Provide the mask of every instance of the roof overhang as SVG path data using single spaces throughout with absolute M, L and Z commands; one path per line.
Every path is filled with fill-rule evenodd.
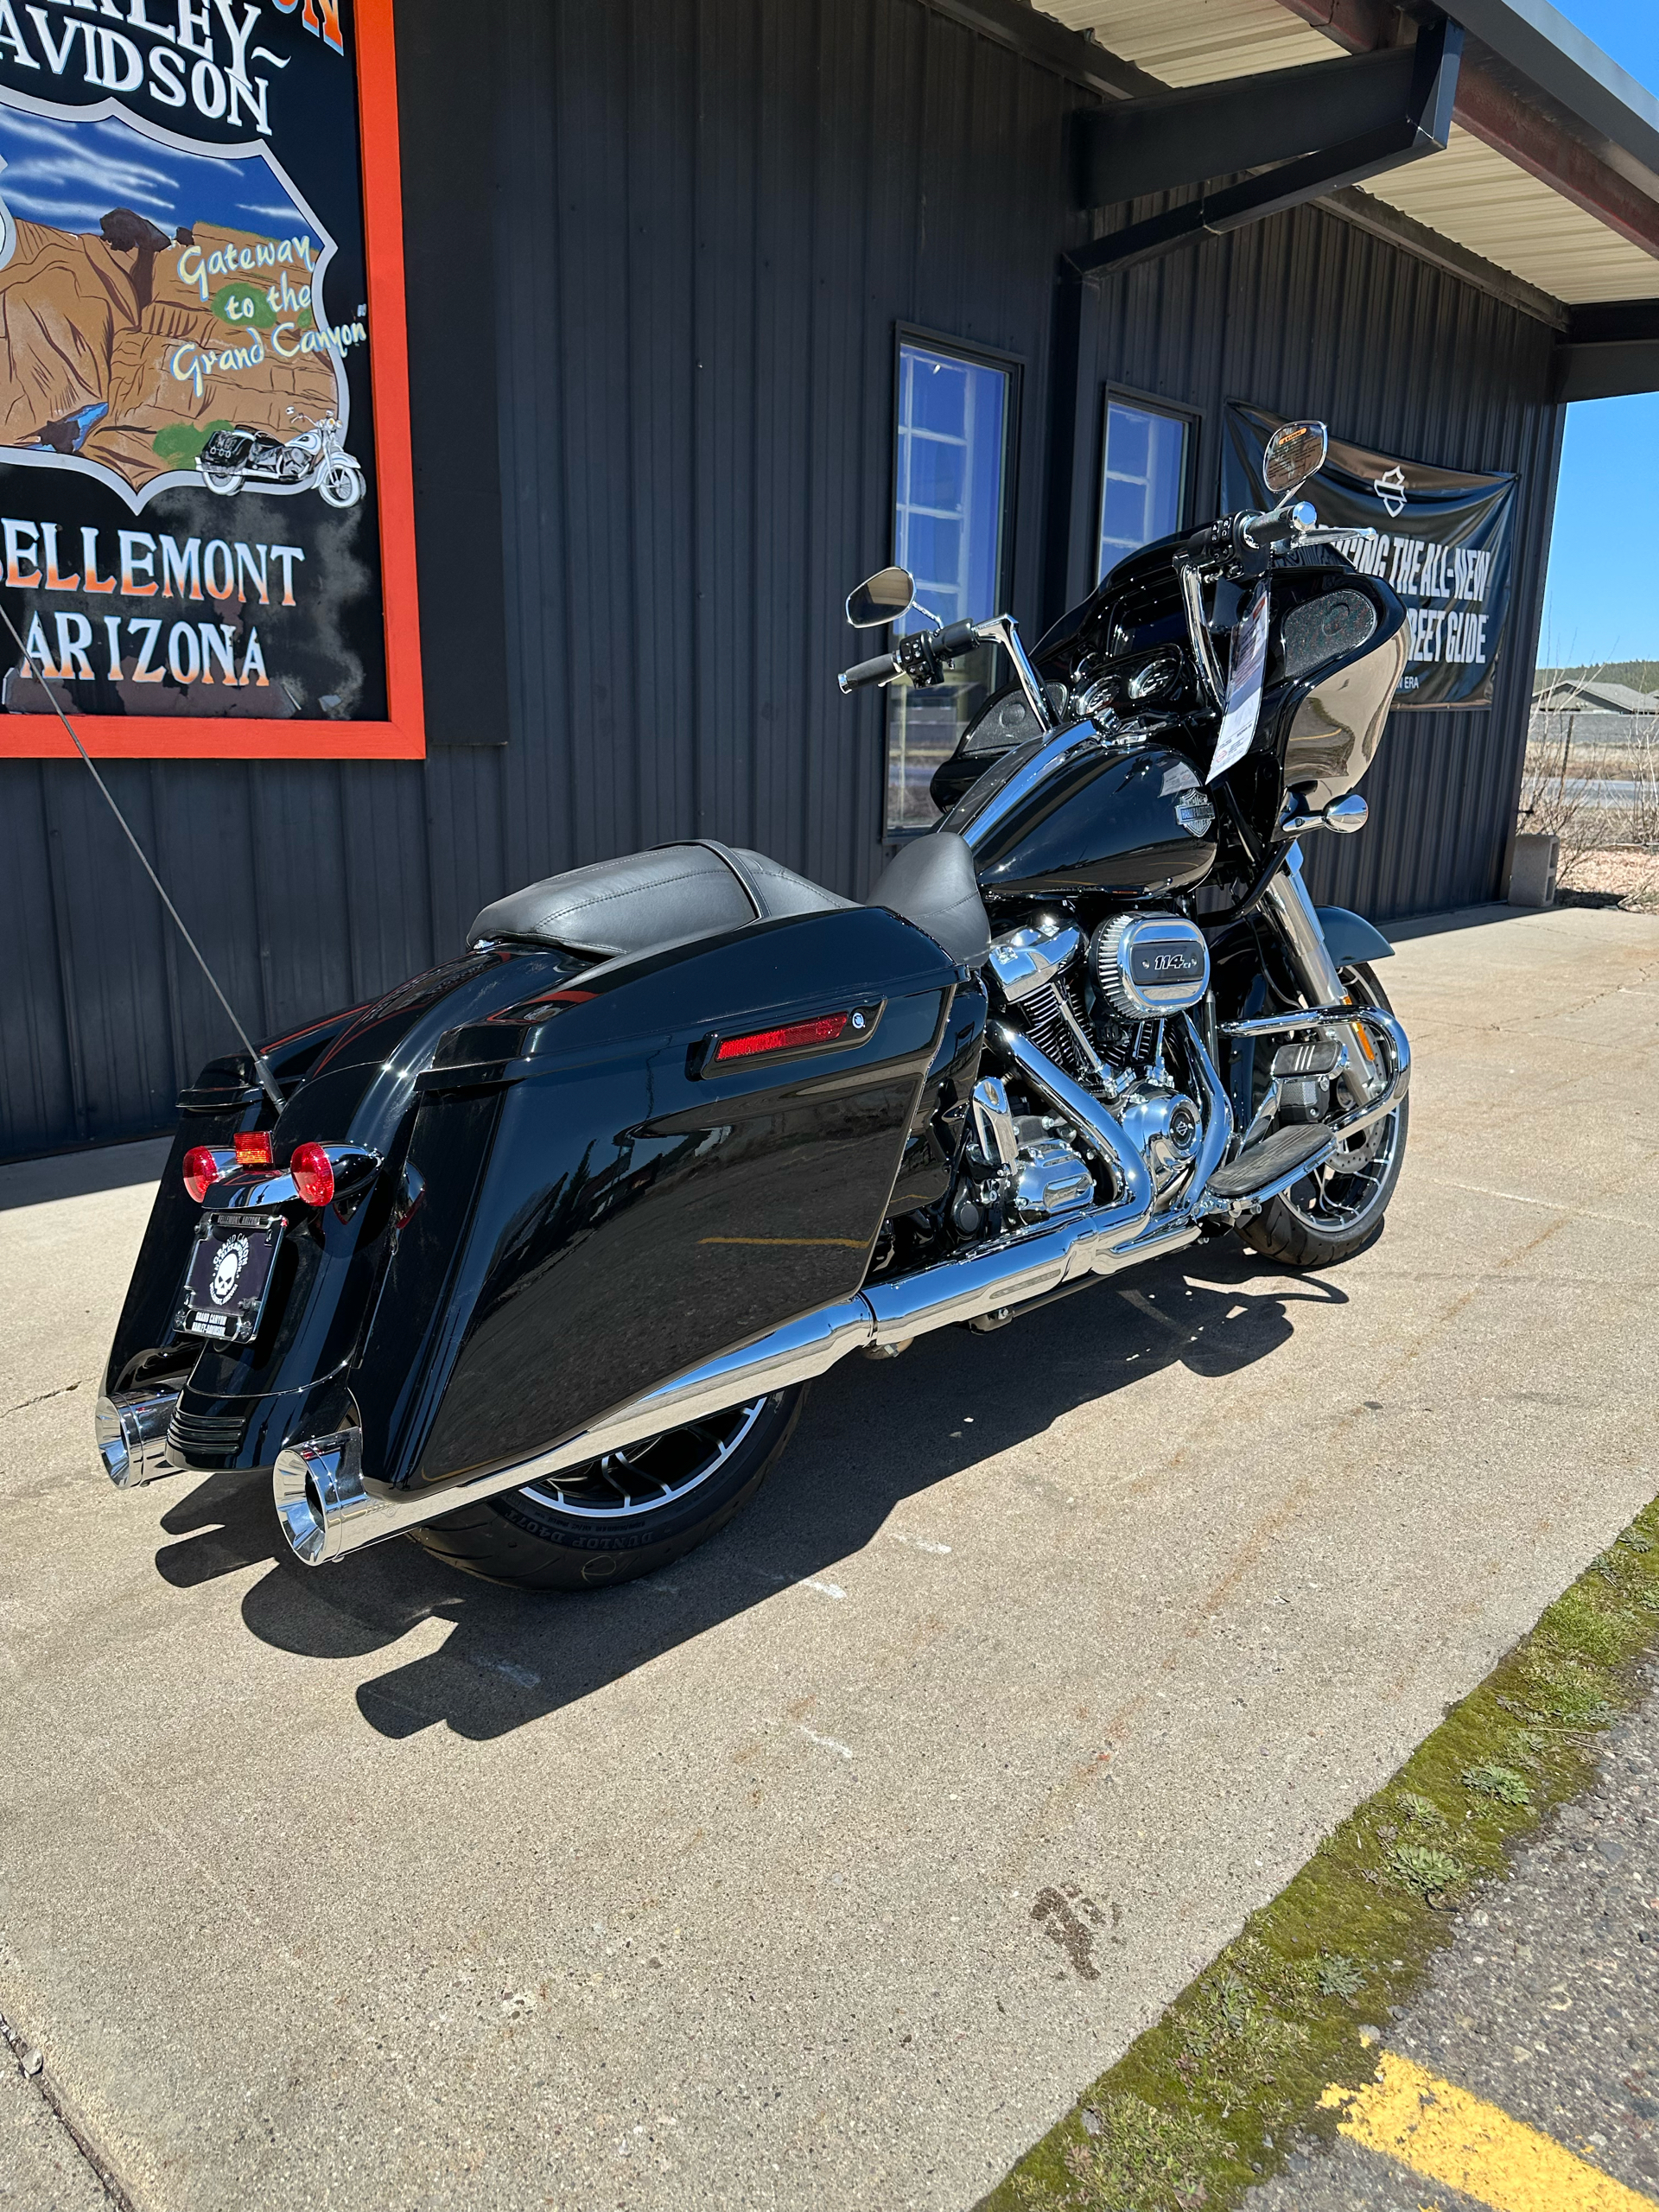
M 1255 160 L 1211 178 L 1189 176 L 1211 201 L 1251 188 L 1262 213 L 1309 196 L 1502 294 L 1560 330 L 1559 396 L 1575 398 L 1659 387 L 1659 333 L 1644 310 L 1659 299 L 1659 101 L 1542 0 L 1449 0 L 1446 13 L 1463 33 L 1448 130 L 1437 146 L 1420 130 L 1411 147 L 1362 173 L 1332 163 L 1289 197 L 1274 193 Z M 1307 88 L 1339 84 L 1332 65 L 1340 54 L 1370 57 L 1379 86 L 1395 49 L 1414 45 L 1444 20 L 1428 0 L 1041 0 L 1047 15 L 1090 36 L 1084 45 L 1104 67 L 1099 83 L 1112 96 L 1093 130 L 1095 182 L 1109 175 L 1114 111 L 1128 125 L 1124 99 L 1139 113 L 1122 141 L 1145 143 L 1160 116 L 1198 145 L 1204 100 L 1185 110 L 1168 95 L 1205 89 L 1216 118 L 1247 112 L 1250 80 L 1264 79 L 1261 162 L 1277 161 L 1284 119 L 1266 111 L 1287 105 L 1314 112 L 1319 102 L 1294 100 L 1294 72 L 1314 71 Z M 1252 149 L 1223 130 L 1216 135 L 1217 162 Z M 1334 129 L 1324 140 L 1325 152 L 1344 143 Z M 1226 80 L 1236 82 L 1239 97 L 1229 109 Z M 1358 92 L 1344 85 L 1350 109 Z

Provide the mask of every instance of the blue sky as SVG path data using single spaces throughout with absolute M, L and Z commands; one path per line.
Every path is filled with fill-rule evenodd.
M 1659 392 L 1630 397 L 1575 404 L 1568 415 L 1539 658 L 1553 665 L 1659 658 L 1659 543 L 1652 519 L 1659 493 Z M 1555 0 L 1563 13 L 1648 89 L 1659 91 L 1659 8 L 1655 0 Z
M 194 155 L 157 143 L 115 116 L 94 122 L 64 122 L 0 105 L 0 194 L 16 216 L 74 231 L 96 231 L 101 216 L 118 206 L 131 207 L 168 232 L 200 221 L 279 237 L 309 229 L 264 160 L 225 159 Z

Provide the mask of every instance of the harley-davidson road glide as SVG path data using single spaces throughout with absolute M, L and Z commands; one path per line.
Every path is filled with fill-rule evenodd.
M 947 1324 L 989 1332 L 1111 1274 L 1226 1231 L 1293 1267 L 1338 1262 L 1375 1238 L 1402 1164 L 1410 1052 L 1373 971 L 1390 947 L 1358 916 L 1312 905 L 1297 840 L 1363 823 L 1357 785 L 1376 751 L 1408 652 L 1402 607 L 1388 587 L 1357 570 L 1296 494 L 1325 457 L 1322 424 L 1279 429 L 1264 463 L 1272 507 L 1153 543 L 1124 561 L 1027 656 L 1008 616 L 912 631 L 840 677 L 841 687 L 938 680 L 950 659 L 994 642 L 1013 670 L 933 779 L 944 820 L 902 848 L 861 906 L 751 852 L 691 840 L 560 874 L 499 899 L 477 916 L 464 954 L 382 996 L 205 1069 L 191 1088 L 116 1334 L 96 1422 L 104 1468 L 122 1489 L 181 1471 L 264 1472 L 288 1544 L 314 1567 L 404 1531 L 459 1568 L 527 1588 L 620 1581 L 664 1565 L 717 1529 L 755 1491 L 791 1434 L 807 1382 L 852 1352 L 887 1358 Z M 913 605 L 912 579 L 890 568 L 851 594 L 854 626 L 888 625 Z

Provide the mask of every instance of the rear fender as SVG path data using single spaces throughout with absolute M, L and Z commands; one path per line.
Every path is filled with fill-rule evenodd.
M 575 957 L 552 952 L 475 954 L 412 979 L 380 1000 L 346 1010 L 262 1047 L 287 1103 L 275 1119 L 245 1054 L 213 1061 L 180 1098 L 181 1118 L 154 1205 L 107 1364 L 105 1389 L 131 1389 L 166 1376 L 186 1378 L 185 1413 L 242 1421 L 241 1443 L 217 1457 L 224 1465 L 269 1465 L 292 1425 L 304 1426 L 320 1396 L 338 1413 L 346 1402 L 346 1367 L 360 1338 L 373 1291 L 391 1249 L 404 1192 L 402 1166 L 414 1113 L 416 1080 L 460 1014 L 480 1014 L 580 969 Z M 293 1202 L 282 1208 L 289 1222 L 259 1335 L 247 1346 L 209 1346 L 175 1330 L 180 1291 L 202 1210 L 182 1185 L 183 1155 L 199 1144 L 228 1147 L 238 1132 L 268 1129 L 275 1162 L 284 1164 L 297 1143 L 311 1138 L 362 1145 L 387 1164 L 367 1198 L 315 1211 Z

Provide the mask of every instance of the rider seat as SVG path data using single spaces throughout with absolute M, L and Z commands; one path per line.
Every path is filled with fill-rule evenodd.
M 850 908 L 855 904 L 811 883 L 758 852 L 699 841 L 668 845 L 576 869 L 531 885 L 485 907 L 468 931 L 469 946 L 486 941 L 541 944 L 601 958 L 632 955 L 763 919 Z M 983 960 L 990 932 L 969 849 L 955 833 L 938 832 L 906 844 L 884 872 L 866 903 L 887 908 L 928 932 L 959 963 Z

